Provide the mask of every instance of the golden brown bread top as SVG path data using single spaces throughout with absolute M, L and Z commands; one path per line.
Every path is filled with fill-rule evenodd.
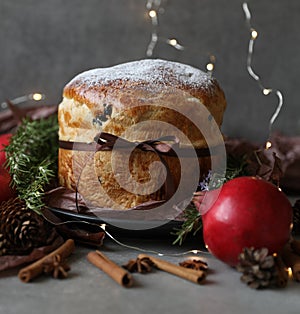
M 89 70 L 78 75 L 65 86 L 63 94 L 64 98 L 59 107 L 58 117 L 60 126 L 59 135 L 61 140 L 70 141 L 91 142 L 96 134 L 102 131 L 126 138 L 131 141 L 141 141 L 149 139 L 149 125 L 144 125 L 140 122 L 147 121 L 162 121 L 168 123 L 155 128 L 151 135 L 153 139 L 170 133 L 169 125 L 175 126 L 188 137 L 195 147 L 206 147 L 206 142 L 199 129 L 211 128 L 211 134 L 221 125 L 226 104 L 224 94 L 216 80 L 200 70 L 185 64 L 157 59 L 147 59 L 122 64 L 112 67 Z M 217 125 L 208 123 L 208 117 L 200 110 L 203 105 L 214 119 Z M 195 117 L 201 128 L 195 126 L 188 121 L 189 116 Z M 179 135 L 181 144 L 186 146 L 186 140 Z M 216 139 L 210 144 L 217 145 L 220 139 Z M 132 125 L 138 125 L 138 129 L 132 130 Z M 131 131 L 125 134 L 126 130 Z
M 217 95 L 225 98 L 223 93 L 216 80 L 204 72 L 191 66 L 181 63 L 157 59 L 144 59 L 146 60 L 135 61 L 121 64 L 111 67 L 94 69 L 86 71 L 78 75 L 67 84 L 64 89 L 63 96 L 85 104 L 91 106 L 101 103 L 102 99 L 101 94 L 106 93 L 111 90 L 115 91 L 129 88 L 142 87 L 151 91 L 169 86 L 187 91 L 194 97 L 199 98 L 205 104 Z

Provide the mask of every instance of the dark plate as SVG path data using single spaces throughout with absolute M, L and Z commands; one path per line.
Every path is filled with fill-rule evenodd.
M 55 216 L 59 217 L 63 221 L 73 222 L 74 224 L 83 225 L 85 229 L 94 229 L 98 227 L 96 225 L 106 224 L 106 230 L 115 234 L 121 235 L 132 236 L 136 237 L 141 236 L 145 237 L 152 236 L 164 236 L 171 235 L 171 233 L 175 231 L 175 229 L 181 227 L 182 221 L 178 220 L 167 220 L 163 221 L 159 220 L 146 221 L 140 220 L 131 220 L 111 218 L 107 218 L 103 219 L 97 216 L 82 214 L 71 211 L 55 208 L 48 208 Z

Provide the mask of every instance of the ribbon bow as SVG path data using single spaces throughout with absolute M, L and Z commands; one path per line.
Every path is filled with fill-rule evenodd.
M 179 147 L 179 139 L 175 136 L 166 136 L 153 140 L 148 140 L 141 142 L 132 142 L 125 139 L 106 132 L 101 132 L 93 139 L 97 144 L 95 150 L 98 151 L 108 150 L 112 150 L 117 141 L 118 148 L 126 148 L 135 147 L 140 149 L 144 151 L 152 151 L 161 154 L 176 155 L 173 148 L 175 147 Z M 173 142 L 173 144 L 166 143 L 162 141 Z
M 87 151 L 92 151 L 96 152 L 103 151 L 112 151 L 116 143 L 118 143 L 116 149 L 124 149 L 133 148 L 132 150 L 136 148 L 146 151 L 150 151 L 155 153 L 163 164 L 167 172 L 166 179 L 163 186 L 165 194 L 165 201 L 169 200 L 174 195 L 175 191 L 174 181 L 167 163 L 162 156 L 183 157 L 187 157 L 191 156 L 191 152 L 196 152 L 197 157 L 204 156 L 210 156 L 210 152 L 208 148 L 202 148 L 198 149 L 194 148 L 179 148 L 179 139 L 175 136 L 166 136 L 151 140 L 147 140 L 140 142 L 132 142 L 125 139 L 109 133 L 101 132 L 95 136 L 94 141 L 91 143 L 74 142 L 59 140 L 59 148 L 70 150 Z M 218 147 L 214 147 L 214 153 L 216 153 Z
M 97 143 L 94 151 L 100 151 L 113 150 L 115 144 L 117 143 L 118 148 L 132 148 L 130 147 L 138 148 L 144 151 L 151 151 L 157 154 L 160 160 L 166 168 L 167 174 L 166 179 L 163 185 L 166 199 L 167 200 L 171 198 L 175 192 L 174 180 L 171 173 L 167 163 L 162 157 L 163 154 L 167 154 L 173 156 L 177 156 L 173 148 L 176 146 L 179 147 L 179 139 L 174 136 L 166 136 L 153 140 L 148 140 L 141 142 L 131 142 L 125 139 L 106 132 L 101 132 L 93 139 Z M 173 142 L 173 144 L 169 144 L 161 141 Z

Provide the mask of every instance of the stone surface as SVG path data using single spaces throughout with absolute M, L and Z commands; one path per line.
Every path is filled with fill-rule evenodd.
M 124 288 L 120 286 L 104 273 L 99 270 L 87 261 L 86 255 L 92 248 L 77 246 L 75 252 L 69 259 L 71 270 L 67 279 L 63 280 L 57 280 L 42 276 L 27 284 L 22 283 L 17 277 L 17 271 L 13 270 L 0 274 L 0 313 L 7 314 L 39 314 L 68 313 L 73 314 L 108 313 L 112 314 L 169 313 L 179 314 L 186 313 L 216 313 L 233 314 L 268 313 L 279 314 L 286 313 L 293 314 L 299 313 L 299 283 L 289 282 L 288 287 L 284 289 L 271 289 L 260 291 L 250 289 L 239 281 L 240 273 L 207 254 L 201 255 L 208 263 L 210 271 L 204 284 L 199 285 L 157 270 L 147 274 L 134 273 L 134 285 L 130 288 Z M 124 243 L 146 249 L 166 253 L 178 253 L 193 249 L 201 248 L 194 239 L 186 242 L 183 247 L 172 246 L 169 238 L 161 239 L 138 238 L 140 239 L 120 237 L 113 235 Z M 101 250 L 111 259 L 120 265 L 125 264 L 129 259 L 136 258 L 140 252 L 117 245 L 107 238 Z M 183 257 L 166 256 L 160 257 L 177 264 L 191 254 Z

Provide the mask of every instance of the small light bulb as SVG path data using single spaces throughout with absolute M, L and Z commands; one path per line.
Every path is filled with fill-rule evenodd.
M 251 33 L 251 37 L 252 39 L 256 39 L 258 35 L 258 32 L 256 30 L 252 29 Z
M 292 278 L 293 277 L 292 268 L 291 267 L 287 267 L 289 268 L 287 269 L 289 278 Z
M 101 223 L 100 228 L 105 231 L 106 229 L 106 224 L 102 224 Z
M 175 46 L 177 45 L 177 40 L 175 39 L 170 39 L 169 42 L 170 45 Z
M 272 145 L 273 144 L 269 141 L 267 141 L 265 147 L 267 149 L 269 149 Z
M 270 94 L 272 90 L 270 89 L 264 88 L 263 91 L 262 91 L 264 95 L 269 95 Z
M 206 65 L 206 69 L 209 71 L 213 71 L 214 67 L 214 64 L 213 63 L 209 63 Z
M 43 95 L 39 93 L 35 93 L 32 95 L 32 99 L 36 101 L 39 101 L 43 99 Z
M 149 15 L 151 18 L 155 18 L 157 15 L 156 11 L 155 10 L 151 10 L 149 11 Z
M 198 254 L 199 251 L 197 250 L 192 250 L 193 255 L 194 254 Z

